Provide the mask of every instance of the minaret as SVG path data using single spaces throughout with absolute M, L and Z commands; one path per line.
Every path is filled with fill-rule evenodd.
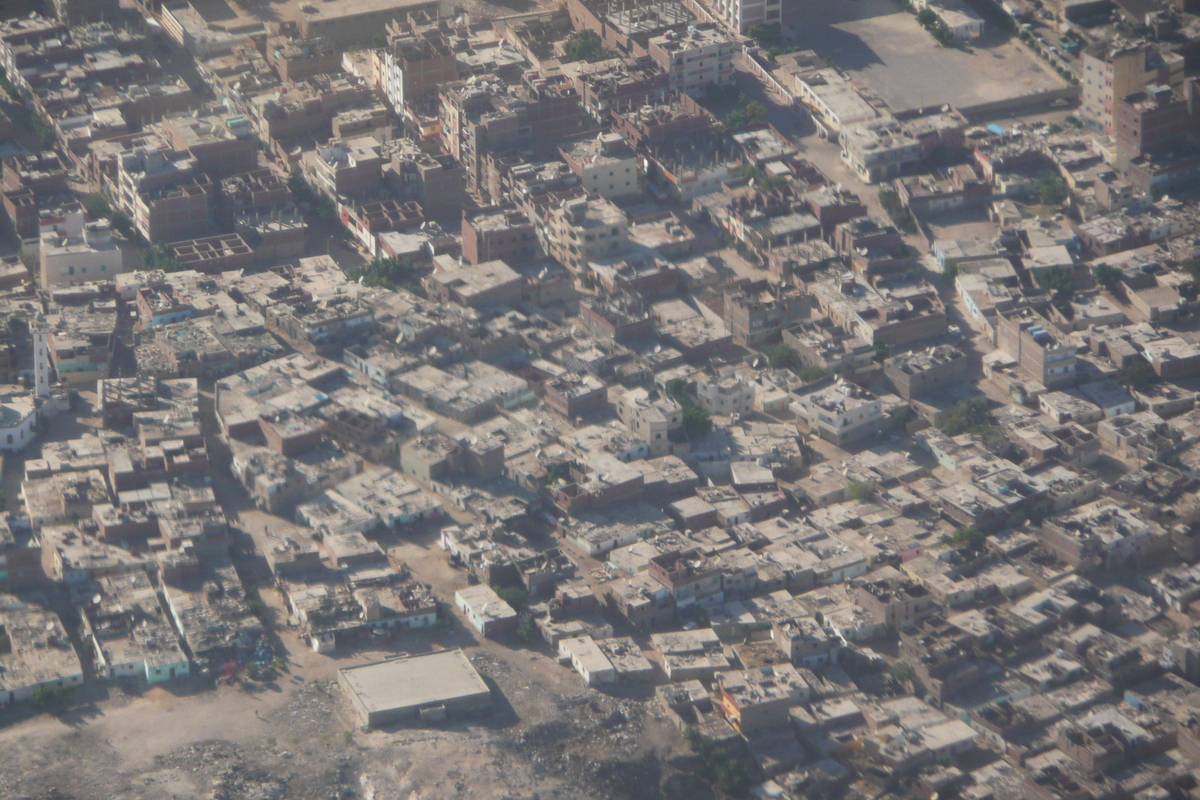
M 48 337 L 49 337 L 49 330 L 43 315 L 39 313 L 31 324 L 31 330 L 33 342 L 35 396 L 42 398 L 49 398 L 50 363 Z

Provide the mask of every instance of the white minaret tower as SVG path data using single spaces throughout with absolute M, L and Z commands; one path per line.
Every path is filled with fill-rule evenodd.
M 39 313 L 31 325 L 34 361 L 34 392 L 37 397 L 44 398 L 49 398 L 50 363 L 49 348 L 48 340 L 49 331 L 43 315 Z

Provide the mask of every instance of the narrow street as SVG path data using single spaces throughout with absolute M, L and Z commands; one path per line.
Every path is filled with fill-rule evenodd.
M 840 183 L 857 194 L 871 215 L 886 219 L 887 215 L 878 198 L 878 187 L 864 185 L 843 163 L 840 156 L 840 147 L 823 139 L 818 135 L 806 109 L 799 106 L 782 104 L 776 95 L 768 90 L 761 80 L 751 73 L 743 60 L 739 59 L 737 66 L 739 86 L 746 100 L 761 102 L 767 109 L 767 122 L 784 135 L 797 147 L 801 156 L 809 161 L 836 183 Z M 918 239 L 923 246 L 924 240 L 914 235 L 910 243 L 917 247 Z

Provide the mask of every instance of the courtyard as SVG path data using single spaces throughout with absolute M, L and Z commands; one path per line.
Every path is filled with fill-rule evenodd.
M 1026 50 L 1007 31 L 987 30 L 978 42 L 963 48 L 940 47 L 915 19 L 892 0 L 789 0 L 784 6 L 785 31 L 793 41 L 827 59 L 869 87 L 896 113 L 949 103 L 960 110 L 1064 87 L 1066 82 Z

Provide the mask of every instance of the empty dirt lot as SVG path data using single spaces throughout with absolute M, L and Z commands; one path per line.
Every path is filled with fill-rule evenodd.
M 835 63 L 853 77 L 861 79 L 885 101 L 894 113 L 946 103 L 962 108 L 1059 88 L 1066 83 L 1022 48 L 1006 32 L 988 31 L 980 42 L 966 49 L 940 47 L 915 19 L 892 0 L 858 0 L 835 2 L 824 0 L 785 0 L 784 15 L 795 41 Z

